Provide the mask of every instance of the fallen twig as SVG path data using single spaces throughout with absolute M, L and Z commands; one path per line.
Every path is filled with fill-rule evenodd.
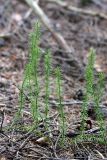
M 104 19 L 107 19 L 107 15 L 104 14 L 104 13 L 92 11 L 93 10 L 86 10 L 72 6 L 70 5 L 66 2 L 59 0 L 47 0 L 47 1 L 55 3 L 61 6 L 62 7 L 63 7 L 74 12 L 88 15 L 92 16 L 96 16 Z
M 3 32 L 5 33 L 0 33 L 0 38 L 9 38 L 12 34 L 8 32 Z
M 100 128 L 99 127 L 95 127 L 95 128 L 90 129 L 82 132 L 85 134 L 94 134 L 98 133 L 99 130 L 100 132 Z M 77 132 L 69 131 L 66 135 L 67 137 L 72 138 L 79 136 L 81 133 Z
M 23 142 L 18 149 L 18 151 L 25 147 L 25 146 L 27 142 L 27 140 L 28 142 L 32 135 L 31 133 Z
M 67 106 L 65 105 L 70 105 L 68 106 L 73 107 L 73 105 L 80 105 L 80 108 L 82 106 L 83 102 L 83 101 L 69 100 L 65 100 L 67 101 L 62 101 L 61 104 Z M 89 102 L 88 104 L 87 102 L 88 111 L 90 112 L 91 116 L 94 116 L 95 112 L 94 114 L 94 103 L 93 102 Z M 104 104 L 100 104 L 100 106 L 99 106 L 104 117 L 105 118 L 107 118 L 107 109 L 105 105 Z M 57 101 L 53 100 L 54 101 L 50 101 L 51 106 L 53 107 L 57 107 L 59 104 Z
M 100 129 L 99 127 L 98 127 L 96 127 L 91 129 L 83 132 L 86 134 L 96 133 L 101 130 Z
M 69 46 L 71 47 L 68 46 L 65 40 L 60 33 L 58 33 L 55 31 L 54 30 L 50 20 L 49 19 L 40 7 L 36 1 L 30 0 L 25 0 L 30 7 L 33 8 L 34 12 L 38 15 L 40 19 L 43 23 L 48 29 L 52 34 L 54 38 L 55 40 L 56 38 L 56 40 L 60 46 L 62 48 L 69 53 L 74 53 L 74 51 L 73 47 Z
M 79 104 L 83 104 L 83 102 L 81 101 L 69 100 L 61 102 L 62 105 L 72 105 Z M 53 106 L 58 106 L 59 104 L 57 101 L 53 100 L 49 102 L 51 103 L 50 104 Z
M 46 157 L 44 158 L 48 158 L 48 156 L 44 153 L 41 152 L 35 148 L 31 148 L 31 151 L 33 151 L 41 156 Z
M 95 150 L 101 158 L 101 159 L 105 159 L 102 153 L 97 150 Z

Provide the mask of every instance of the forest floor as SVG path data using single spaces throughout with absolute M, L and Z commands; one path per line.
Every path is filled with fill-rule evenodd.
M 74 53 L 71 53 L 73 57 L 77 60 L 78 64 L 69 57 L 67 52 L 62 49 L 53 38 L 50 32 L 41 23 L 41 34 L 40 47 L 43 53 L 41 59 L 39 69 L 40 98 L 40 108 L 43 114 L 45 105 L 44 101 L 45 93 L 43 66 L 44 52 L 45 50 L 50 49 L 52 56 L 52 64 L 53 68 L 60 65 L 61 67 L 63 77 L 62 81 L 63 87 L 62 98 L 63 96 L 63 102 L 65 102 L 64 109 L 66 116 L 68 128 L 67 130 L 69 142 L 62 146 L 58 145 L 57 142 L 59 137 L 59 133 L 52 133 L 53 137 L 50 142 L 40 139 L 46 136 L 42 137 L 21 128 L 17 130 L 17 128 L 5 129 L 12 124 L 16 112 L 17 112 L 19 105 L 19 98 L 20 86 L 23 80 L 23 74 L 25 65 L 28 59 L 28 44 L 29 34 L 33 28 L 33 24 L 39 19 L 24 1 L 14 0 L 15 1 L 7 0 L 8 1 L 0 0 L 0 117 L 2 126 L 0 132 L 0 159 L 6 160 L 10 159 L 32 160 L 32 159 L 68 160 L 77 159 L 81 160 L 96 159 L 106 159 L 107 155 L 107 146 L 96 143 L 72 143 L 75 132 L 79 125 L 80 120 L 81 104 L 75 103 L 82 100 L 82 92 L 84 92 L 85 81 L 84 78 L 84 71 L 87 61 L 88 54 L 91 47 L 95 48 L 96 52 L 96 56 L 95 67 L 96 73 L 100 71 L 105 72 L 105 86 L 104 95 L 102 95 L 101 105 L 105 108 L 103 109 L 104 113 L 105 121 L 107 124 L 107 52 L 107 19 L 96 15 L 85 14 L 72 11 L 46 0 L 40 0 L 40 5 L 46 14 L 50 19 L 54 25 L 54 29 L 62 35 L 66 41 L 68 45 L 74 47 Z M 50 85 L 51 83 L 50 106 L 50 120 L 54 131 L 58 130 L 58 119 L 57 121 L 58 114 L 55 102 L 57 102 L 57 96 L 55 87 L 55 78 L 52 74 Z M 80 7 L 84 10 L 89 10 L 107 15 L 107 2 L 103 0 L 100 4 L 93 3 L 86 6 L 80 6 L 79 0 L 66 0 L 66 2 L 75 7 Z M 23 111 L 23 119 L 18 122 L 25 126 L 31 124 L 32 120 L 29 102 L 25 104 Z M 92 129 L 96 128 L 96 121 L 93 112 L 88 116 L 92 124 Z M 40 129 L 42 130 L 43 125 L 40 125 Z M 5 36 L 2 36 L 3 32 Z

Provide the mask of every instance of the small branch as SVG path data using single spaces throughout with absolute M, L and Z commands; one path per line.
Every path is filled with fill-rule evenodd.
M 36 1 L 32 0 L 25 0 L 27 4 L 31 7 L 38 16 L 43 23 L 52 34 L 55 40 L 57 41 L 61 48 L 62 48 L 69 53 L 75 52 L 74 51 L 74 49 L 73 48 L 68 46 L 65 40 L 60 33 L 58 33 L 55 31 L 54 30 L 52 26 L 51 21 L 49 19 L 40 7 Z
M 99 127 L 95 127 L 97 128 L 93 128 L 89 130 L 83 132 L 86 134 L 89 134 L 96 133 L 101 130 L 100 129 Z
M 84 103 L 81 101 L 69 100 L 68 101 L 64 101 L 63 100 L 62 105 L 71 105 L 78 104 L 82 105 Z M 49 102 L 51 103 L 50 104 L 53 106 L 58 106 L 60 104 L 54 100 L 53 100 Z
M 102 153 L 97 150 L 95 150 L 101 158 L 102 159 L 104 159 L 105 160 L 105 159 Z
M 92 134 L 97 135 L 100 130 L 101 130 L 100 127 L 96 127 L 85 131 L 82 132 L 87 135 L 91 135 Z M 76 137 L 81 134 L 79 132 L 75 132 L 69 131 L 66 135 L 67 137 L 72 138 Z
M 70 105 L 71 108 L 71 106 L 74 107 L 73 105 L 80 105 L 80 108 L 82 106 L 83 102 L 83 101 L 69 100 L 65 100 L 67 101 L 64 101 L 60 104 L 67 106 L 65 105 Z M 100 106 L 99 106 L 101 110 L 101 111 L 103 114 L 104 118 L 107 118 L 107 109 L 105 105 L 104 104 L 100 104 Z M 87 104 L 88 106 L 88 110 L 89 112 L 91 109 L 92 114 L 91 112 L 91 117 L 93 113 L 94 115 L 94 104 L 95 103 L 91 102 Z M 59 104 L 57 101 L 53 100 L 51 102 L 50 100 L 50 104 L 53 106 L 51 107 L 57 107 Z
M 9 38 L 11 35 L 11 33 L 7 32 L 3 32 L 5 33 L 0 33 L 0 38 Z
M 97 16 L 104 19 L 107 19 L 107 15 L 106 15 L 103 13 L 97 12 L 90 10 L 84 10 L 80 8 L 75 7 L 70 5 L 66 2 L 64 2 L 60 0 L 46 0 L 53 3 L 57 3 L 56 4 L 61 6 L 62 7 L 75 12 L 88 15 L 93 16 Z

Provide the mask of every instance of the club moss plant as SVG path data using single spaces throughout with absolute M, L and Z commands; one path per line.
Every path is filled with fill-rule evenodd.
M 39 101 L 40 85 L 38 79 L 38 72 L 40 56 L 41 56 L 40 53 L 39 43 L 40 39 L 40 26 L 38 22 L 34 27 L 34 31 L 30 34 L 29 51 L 29 61 L 25 67 L 24 78 L 20 91 L 20 105 L 18 113 L 20 113 L 17 115 L 21 115 L 23 111 L 23 108 L 25 104 L 25 97 L 24 92 L 25 92 L 24 88 L 27 88 L 24 86 L 28 86 L 27 87 L 29 94 L 30 103 L 31 109 L 31 113 L 33 120 L 34 123 L 36 127 L 37 128 L 39 120 L 39 117 L 41 117 L 41 114 L 39 108 Z M 45 103 L 44 105 L 45 109 L 44 113 L 45 125 L 46 130 L 49 130 L 49 120 L 48 122 L 49 114 L 49 104 L 50 86 L 50 77 L 52 72 L 51 71 L 51 55 L 50 51 L 46 51 L 44 59 L 44 63 L 45 85 Z M 59 103 L 58 109 L 60 122 L 60 131 L 62 135 L 63 139 L 64 138 L 65 132 L 65 118 L 62 104 L 61 103 L 62 99 L 61 92 L 61 73 L 59 68 L 58 68 L 55 70 L 57 83 L 56 82 L 57 88 L 57 95 Z
M 45 118 L 46 126 L 48 127 L 45 128 L 49 129 L 49 127 L 47 126 L 48 120 L 49 116 L 48 118 L 49 114 L 49 103 L 50 89 L 50 81 L 51 67 L 51 56 L 50 51 L 46 51 L 48 52 L 46 53 L 44 61 L 45 61 Z
M 89 101 L 93 100 L 92 99 L 93 93 L 94 77 L 94 73 L 93 73 L 95 58 L 95 54 L 93 49 L 90 49 L 90 51 L 88 59 L 88 63 L 86 67 L 85 74 L 86 85 L 85 86 L 85 94 L 84 98 L 83 103 L 81 114 L 82 126 L 82 128 L 81 128 L 83 132 L 85 129 L 85 123 L 88 117 L 87 111 L 88 109 L 88 105 Z
M 62 138 L 62 144 L 65 140 L 66 128 L 65 120 L 65 116 L 64 109 L 62 103 L 62 89 L 61 85 L 62 87 L 61 80 L 61 76 L 62 78 L 61 73 L 61 72 L 59 67 L 57 67 L 55 71 L 56 75 L 56 89 L 57 97 L 59 102 L 57 103 L 59 104 L 58 107 L 59 117 L 60 131 Z
M 95 87 L 93 96 L 95 107 L 96 118 L 98 125 L 100 128 L 100 141 L 103 143 L 107 142 L 106 141 L 106 127 L 104 119 L 103 113 L 101 112 L 100 103 L 104 90 L 104 74 L 103 73 L 99 73 L 99 79 L 96 85 L 96 89 Z
M 39 101 L 38 103 L 39 94 L 40 88 L 39 90 L 38 75 L 38 68 L 40 57 L 40 50 L 39 46 L 40 36 L 40 25 L 38 22 L 34 27 L 34 31 L 30 34 L 29 39 L 29 61 L 26 65 L 24 75 L 24 80 L 23 80 L 20 92 L 20 106 L 19 108 L 18 115 L 21 115 L 23 112 L 23 108 L 25 104 L 24 101 L 25 98 L 24 91 L 25 86 L 28 86 L 29 92 L 28 90 L 29 94 L 30 104 L 31 108 L 31 112 L 33 120 L 34 121 L 36 126 L 37 126 L 39 117 L 40 116 L 39 113 Z
M 89 103 L 93 103 L 94 105 L 94 110 L 96 115 L 96 119 L 97 123 L 100 128 L 100 140 L 104 142 L 106 132 L 105 129 L 105 123 L 102 112 L 101 111 L 100 104 L 101 100 L 104 90 L 104 75 L 103 73 L 99 73 L 98 76 L 98 82 L 96 82 L 94 75 L 94 71 L 95 55 L 95 51 L 92 47 L 89 52 L 88 63 L 86 67 L 85 76 L 86 83 L 85 88 L 85 94 L 82 108 L 81 115 L 82 124 L 81 125 L 81 137 L 84 138 L 88 138 L 88 136 L 85 136 L 84 131 L 85 131 L 86 123 L 87 118 L 88 120 L 88 115 L 87 113 L 88 109 L 88 105 Z M 96 139 L 98 140 L 98 136 Z M 93 137 L 94 139 L 96 138 L 94 137 Z
M 20 91 L 20 97 L 19 95 L 20 101 L 20 105 L 17 116 L 19 117 L 22 116 L 23 111 L 25 103 L 26 96 L 25 95 L 25 89 L 27 85 L 27 88 L 29 100 L 33 122 L 32 126 L 37 128 L 41 117 L 41 113 L 39 107 L 40 88 L 39 79 L 38 69 L 41 55 L 39 46 L 40 40 L 40 25 L 41 24 L 37 23 L 34 27 L 34 31 L 30 34 L 29 47 L 29 60 L 27 64 L 26 65 L 24 73 L 24 77 Z M 86 67 L 85 76 L 86 83 L 85 92 L 81 114 L 81 122 L 82 120 L 81 127 L 81 137 L 84 138 L 86 137 L 84 133 L 86 125 L 86 121 L 88 118 L 88 113 L 87 115 L 88 107 L 89 102 L 93 102 L 96 115 L 97 122 L 99 127 L 101 128 L 100 133 L 100 138 L 104 143 L 105 133 L 105 124 L 103 118 L 103 116 L 100 109 L 100 103 L 104 89 L 104 77 L 103 73 L 99 73 L 99 78 L 97 84 L 96 82 L 96 87 L 94 87 L 95 85 L 94 68 L 95 58 L 95 50 L 91 48 L 90 51 L 88 59 L 88 63 Z M 50 86 L 51 67 L 51 54 L 48 50 L 45 54 L 44 62 L 45 86 L 45 102 L 44 106 L 45 110 L 44 109 L 45 129 L 48 130 L 49 128 L 49 120 L 48 122 L 50 108 L 49 107 Z M 55 70 L 56 80 L 56 91 L 58 102 L 59 123 L 60 127 L 60 132 L 62 139 L 63 143 L 64 142 L 67 128 L 66 127 L 66 119 L 63 106 L 62 103 L 62 86 L 61 81 L 62 75 L 59 67 L 58 66 Z

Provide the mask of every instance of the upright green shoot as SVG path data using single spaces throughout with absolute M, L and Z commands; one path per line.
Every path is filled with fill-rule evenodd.
M 30 55 L 29 70 L 30 74 L 29 75 L 33 74 L 32 75 L 32 79 L 30 76 L 29 82 L 32 81 L 33 85 L 32 87 L 34 88 L 32 89 L 31 88 L 31 93 L 32 95 L 32 90 L 33 90 L 34 94 L 33 98 L 31 95 L 31 100 L 32 102 L 31 106 L 32 114 L 33 118 L 37 125 L 38 123 L 39 112 L 38 107 L 39 103 L 38 105 L 39 91 L 38 75 L 38 70 L 40 55 L 40 50 L 39 46 L 40 38 L 40 25 L 38 22 L 35 27 L 34 25 L 34 32 L 31 33 L 30 38 Z
M 86 82 L 85 93 L 84 100 L 81 113 L 82 125 L 81 129 L 82 129 L 83 132 L 85 128 L 85 123 L 88 116 L 87 114 L 88 106 L 89 101 L 92 101 L 93 93 L 94 78 L 94 67 L 95 57 L 95 53 L 94 49 L 91 48 L 90 51 L 88 59 L 88 62 L 85 73 L 85 78 Z
M 94 89 L 94 94 L 93 95 L 95 106 L 96 119 L 99 127 L 100 127 L 100 133 L 101 141 L 104 142 L 105 142 L 106 132 L 106 128 L 104 118 L 102 111 L 101 113 L 100 103 L 104 90 L 104 74 L 103 73 L 99 73 L 99 79 L 97 84 L 96 85 L 96 89 Z
M 105 124 L 103 119 L 103 115 L 100 108 L 100 103 L 104 89 L 104 75 L 103 73 L 99 73 L 99 78 L 97 83 L 95 82 L 94 71 L 95 55 L 95 50 L 91 48 L 90 51 L 88 59 L 88 62 L 85 73 L 85 78 L 86 82 L 85 93 L 84 100 L 82 108 L 81 116 L 82 124 L 81 128 L 82 134 L 81 133 L 82 138 L 84 138 L 84 134 L 83 134 L 85 129 L 86 121 L 88 117 L 87 111 L 88 109 L 88 105 L 90 102 L 94 104 L 94 108 L 96 116 L 96 119 L 98 123 L 99 128 L 100 126 L 101 134 L 103 139 L 102 140 L 104 139 L 105 128 Z
M 19 108 L 18 112 L 16 116 L 18 116 L 16 118 L 22 117 L 21 116 L 24 105 L 25 98 L 24 95 L 24 86 L 26 78 L 25 80 L 25 77 L 22 83 L 22 84 L 19 95 Z
M 21 114 L 24 104 L 24 89 L 26 88 L 26 84 L 29 88 L 29 96 L 31 109 L 31 113 L 34 121 L 37 126 L 38 122 L 39 113 L 38 106 L 39 91 L 38 74 L 38 70 L 40 55 L 39 40 L 40 42 L 40 27 L 39 23 L 36 23 L 36 25 L 34 25 L 34 31 L 30 34 L 29 45 L 29 62 L 27 64 L 25 68 L 24 77 L 24 78 L 20 92 L 20 103 L 19 112 L 18 110 L 19 115 Z
M 51 56 L 49 50 L 45 56 L 45 60 L 44 58 L 45 62 L 45 114 L 46 124 L 47 122 L 47 121 L 49 113 L 49 97 L 50 93 L 49 89 L 50 83 L 50 78 L 51 64 Z
M 62 98 L 61 91 L 62 93 L 61 82 L 61 72 L 59 67 L 57 67 L 55 71 L 56 73 L 56 82 L 57 88 L 56 86 L 57 90 L 57 92 L 56 90 L 59 103 L 58 108 L 58 109 L 60 121 L 60 132 L 62 137 L 62 141 L 64 142 L 66 131 L 65 120 L 65 116 L 63 107 L 62 102 Z

